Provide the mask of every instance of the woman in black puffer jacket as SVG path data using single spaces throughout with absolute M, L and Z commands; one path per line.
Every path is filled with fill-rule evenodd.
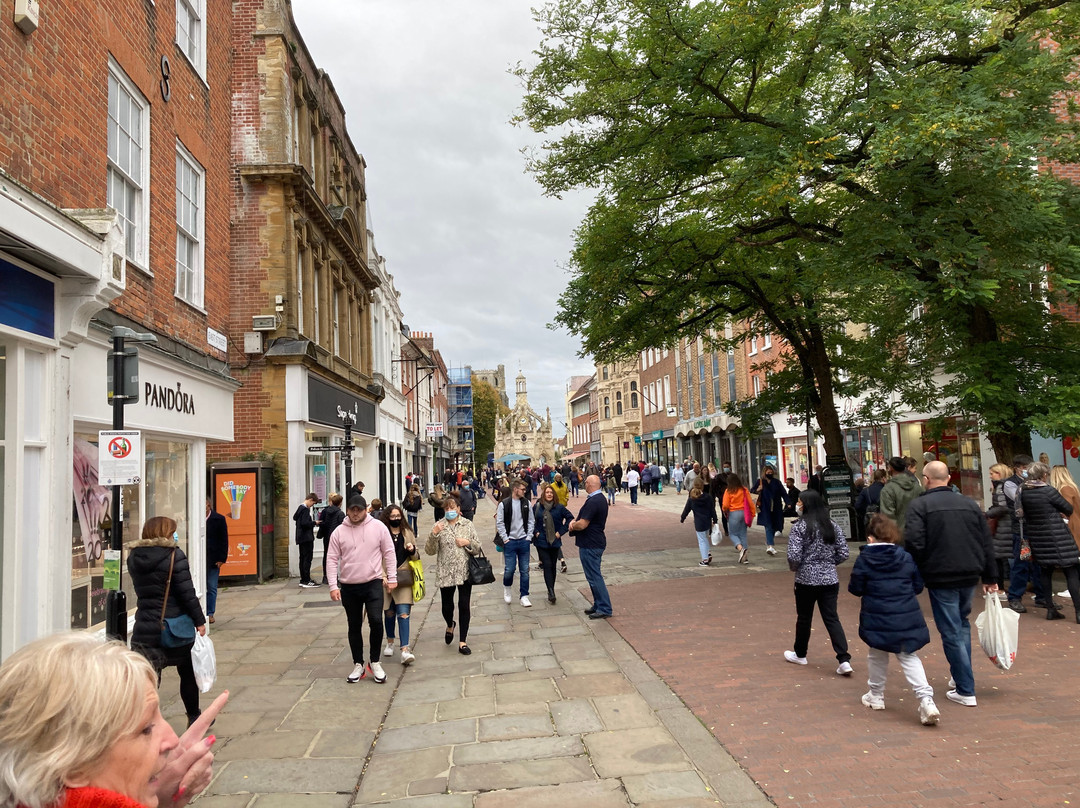
M 1009 583 L 1009 570 L 1013 552 L 1012 513 L 1008 506 L 1004 491 L 1004 482 L 1012 475 L 1012 469 L 1005 464 L 999 463 L 992 466 L 989 473 L 993 488 L 992 493 L 992 504 L 986 513 L 988 520 L 996 518 L 996 528 L 993 533 L 993 545 L 998 574 L 998 586 L 1001 591 L 1005 591 Z
M 147 520 L 142 532 L 142 539 L 132 544 L 127 564 L 137 599 L 137 608 L 131 640 L 131 647 L 148 658 L 160 678 L 161 669 L 175 665 L 180 678 L 180 693 L 187 714 L 189 726 L 201 713 L 198 688 L 191 659 L 192 643 L 176 648 L 164 648 L 161 644 L 161 625 L 163 601 L 168 583 L 168 602 L 165 607 L 164 617 L 176 617 L 186 613 L 191 617 L 199 634 L 206 635 L 205 617 L 192 582 L 188 560 L 173 538 L 177 522 L 166 517 L 153 517 Z M 172 579 L 169 585 L 170 561 L 172 565 Z
M 1063 617 L 1051 600 L 1053 571 L 1060 567 L 1065 575 L 1067 586 L 1076 610 L 1076 621 L 1080 624 L 1080 561 L 1077 554 L 1077 547 L 1062 517 L 1072 515 L 1072 507 L 1057 490 L 1048 484 L 1049 467 L 1045 464 L 1037 462 L 1028 467 L 1028 480 L 1018 492 L 1016 514 L 1022 521 L 1023 534 L 1031 547 L 1032 559 L 1041 568 L 1044 590 L 1049 603 L 1047 619 L 1062 619 Z

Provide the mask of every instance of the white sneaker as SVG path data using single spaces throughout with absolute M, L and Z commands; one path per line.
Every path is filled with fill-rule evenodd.
M 1064 598 L 1070 598 L 1071 600 L 1071 596 L 1070 591 L 1067 590 L 1057 593 L 1057 597 Z
M 377 683 L 385 683 L 387 676 L 380 662 L 371 662 L 370 666 L 374 681 Z
M 520 605 L 524 607 L 532 607 L 531 601 L 527 595 L 520 598 Z
M 504 587 L 504 601 L 506 604 L 510 604 L 513 598 L 512 589 L 511 587 Z
M 773 556 L 777 554 L 776 548 L 772 546 L 768 546 L 766 551 L 768 555 Z
M 801 665 L 807 665 L 808 663 L 806 658 L 797 656 L 794 651 L 789 650 L 784 652 L 784 656 L 785 660 L 791 663 Z
M 388 642 L 383 652 L 384 656 L 389 657 L 393 656 L 394 651 L 392 643 Z
M 964 706 L 974 707 L 977 706 L 977 701 L 974 695 L 969 696 L 961 695 L 955 690 L 951 690 L 947 692 L 946 696 L 949 700 Z
M 920 701 L 919 710 L 920 721 L 922 725 L 931 726 L 936 725 L 939 719 L 940 713 L 934 701 L 931 697 L 926 697 Z
M 365 665 L 362 663 L 357 663 L 352 671 L 347 678 L 347 682 L 352 683 L 356 683 L 365 676 Z
M 838 667 L 836 671 L 838 675 L 849 676 L 853 673 L 853 669 L 849 662 L 844 661 Z
M 861 703 L 865 706 L 873 710 L 877 711 L 885 709 L 885 702 L 883 697 L 874 695 L 872 692 L 866 692 L 861 698 Z
M 404 666 L 408 666 L 415 660 L 415 656 L 411 652 L 406 650 L 402 650 L 401 655 L 401 664 Z
M 955 680 L 951 677 L 950 678 L 948 682 L 948 688 L 951 690 L 955 690 L 956 686 Z

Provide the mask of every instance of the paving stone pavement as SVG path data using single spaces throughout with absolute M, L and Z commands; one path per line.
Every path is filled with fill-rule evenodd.
M 355 805 L 396 805 L 411 808 L 483 808 L 563 805 L 667 807 L 716 805 L 762 808 L 773 804 L 736 761 L 609 622 L 585 619 L 584 579 L 569 547 L 570 573 L 559 576 L 557 605 L 539 596 L 531 609 L 503 603 L 500 583 L 474 589 L 469 657 L 442 642 L 444 627 L 437 602 L 430 596 L 412 610 L 414 665 L 401 667 L 398 654 L 384 661 L 388 682 L 344 682 L 352 667 L 344 612 L 329 600 L 328 588 L 298 589 L 296 580 L 222 588 L 213 633 L 218 659 L 218 681 L 203 703 L 228 688 L 231 700 L 212 730 L 218 735 L 214 780 L 197 802 L 200 808 L 334 808 Z M 657 547 L 652 531 L 629 524 L 620 551 L 608 565 L 613 581 L 655 580 L 697 562 L 692 530 L 685 548 Z M 165 714 L 180 730 L 184 717 L 174 670 L 167 670 L 160 685 Z M 486 538 L 493 505 L 482 499 L 478 532 Z M 706 576 L 746 571 L 705 568 Z M 540 572 L 532 571 L 533 591 L 543 587 Z M 653 517 L 670 523 L 670 515 L 652 508 Z M 646 508 L 633 521 L 648 522 Z M 491 553 L 497 574 L 502 563 Z

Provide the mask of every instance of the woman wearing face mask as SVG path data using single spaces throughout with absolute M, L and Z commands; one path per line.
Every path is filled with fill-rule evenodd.
M 770 465 L 765 465 L 760 478 L 756 482 L 752 491 L 758 498 L 758 524 L 765 529 L 767 547 L 766 552 L 770 555 L 776 555 L 775 542 L 776 533 L 782 533 L 784 525 L 784 519 L 783 515 L 785 488 L 775 476 L 775 469 Z
M 557 603 L 554 588 L 556 577 L 556 563 L 562 544 L 562 537 L 567 532 L 572 516 L 569 510 L 560 503 L 555 486 L 549 484 L 543 488 L 534 509 L 534 529 L 533 542 L 539 556 L 547 590 L 548 603 Z
M 386 638 L 385 656 L 392 656 L 395 637 L 395 622 L 397 627 L 397 635 L 400 640 L 401 664 L 406 667 L 416 659 L 410 649 L 410 615 L 413 602 L 412 581 L 412 570 L 408 565 L 409 561 L 420 560 L 414 534 L 406 523 L 403 510 L 395 504 L 383 509 L 382 520 L 389 530 L 394 546 L 397 564 L 397 587 L 392 590 L 385 588 L 383 601 Z
M 425 554 L 437 556 L 436 586 L 440 589 L 443 617 L 446 625 L 445 642 L 449 646 L 453 641 L 455 628 L 458 629 L 459 653 L 468 655 L 472 652 L 466 643 L 471 615 L 471 597 L 472 585 L 468 580 L 468 556 L 480 553 L 481 547 L 472 522 L 459 515 L 460 502 L 453 492 L 445 494 L 444 505 L 445 509 L 443 518 L 436 522 L 426 542 Z M 458 597 L 458 622 L 454 621 L 454 601 L 455 591 Z

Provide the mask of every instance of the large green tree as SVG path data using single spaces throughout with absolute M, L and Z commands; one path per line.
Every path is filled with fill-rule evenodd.
M 474 455 L 474 461 L 477 468 L 485 467 L 488 454 L 494 450 L 495 438 L 495 423 L 498 417 L 508 414 L 509 410 L 503 403 L 496 388 L 486 381 L 473 375 L 472 380 Z
M 740 334 L 724 339 L 724 324 L 736 322 L 783 336 L 792 355 L 774 367 L 767 395 L 741 408 L 748 424 L 779 408 L 813 412 L 831 457 L 844 454 L 839 398 L 861 396 L 863 417 L 882 419 L 901 406 L 975 414 L 1001 458 L 1028 444 L 1027 430 L 1069 431 L 1071 383 L 1080 367 L 1076 330 L 1058 318 L 1054 304 L 1075 299 L 1080 285 L 1080 206 L 1073 186 L 1044 167 L 1078 161 L 1076 111 L 1068 95 L 1080 38 L 1076 3 L 927 0 L 818 1 L 559 0 L 536 12 L 543 36 L 534 66 L 518 69 L 526 90 L 519 120 L 550 137 L 529 164 L 548 194 L 593 187 L 598 197 L 576 234 L 569 281 L 556 320 L 583 338 L 583 351 L 604 360 L 630 356 L 642 349 L 704 334 L 719 349 L 736 344 Z

